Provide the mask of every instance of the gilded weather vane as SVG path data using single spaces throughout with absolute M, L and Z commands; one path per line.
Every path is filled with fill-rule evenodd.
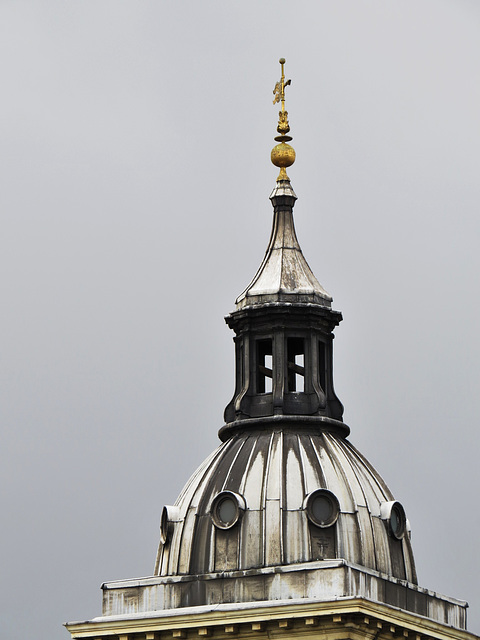
M 281 58 L 279 61 L 281 65 L 281 78 L 279 82 L 277 82 L 273 91 L 275 95 L 273 102 L 274 105 L 282 100 L 282 111 L 284 111 L 285 93 L 285 87 L 291 84 L 291 79 L 285 81 L 284 69 L 285 59 Z
M 277 82 L 273 91 L 275 97 L 273 101 L 274 105 L 281 102 L 281 108 L 278 121 L 277 130 L 280 135 L 275 137 L 275 141 L 280 142 L 274 148 L 271 153 L 271 159 L 273 164 L 280 168 L 280 173 L 276 181 L 289 179 L 285 169 L 294 163 L 295 159 L 295 151 L 290 145 L 286 143 L 292 140 L 292 136 L 286 135 L 290 130 L 288 119 L 288 113 L 285 109 L 285 87 L 291 85 L 291 79 L 285 81 L 284 69 L 285 59 L 281 57 L 279 61 L 281 68 L 281 80 Z

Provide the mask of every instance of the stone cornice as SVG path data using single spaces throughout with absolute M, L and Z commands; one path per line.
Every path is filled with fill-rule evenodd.
M 318 637 L 320 633 L 325 640 L 344 638 L 369 638 L 379 640 L 390 640 L 403 638 L 411 640 L 426 640 L 430 638 L 437 640 L 478 640 L 478 636 L 463 630 L 454 628 L 397 608 L 362 598 L 343 598 L 332 601 L 323 602 L 313 601 L 282 601 L 266 603 L 226 604 L 120 616 L 100 617 L 88 622 L 76 622 L 65 625 L 73 638 L 114 638 L 122 640 L 168 640 L 175 638 L 196 638 L 200 636 L 214 636 L 220 640 L 235 637 L 243 637 L 252 639 L 272 637 Z

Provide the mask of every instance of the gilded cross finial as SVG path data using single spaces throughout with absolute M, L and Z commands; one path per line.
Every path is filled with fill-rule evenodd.
M 281 111 L 279 111 L 279 117 L 277 130 L 280 135 L 274 138 L 278 143 L 271 152 L 271 158 L 272 162 L 275 166 L 280 167 L 280 173 L 277 180 L 289 180 L 288 176 L 286 172 L 286 167 L 291 166 L 295 160 L 295 152 L 293 148 L 286 143 L 292 140 L 291 136 L 286 135 L 290 130 L 288 119 L 288 113 L 285 109 L 285 87 L 291 85 L 291 79 L 285 81 L 284 66 L 285 62 L 285 58 L 280 58 L 279 62 L 281 66 L 281 80 L 277 82 L 273 91 L 274 97 L 273 104 L 281 102 Z
M 285 60 L 284 58 L 280 58 L 279 62 L 281 66 L 281 78 L 279 82 L 277 82 L 273 91 L 275 97 L 273 101 L 273 105 L 281 101 L 282 105 L 282 111 L 285 111 L 285 87 L 291 84 L 291 79 L 285 81 L 284 68 Z

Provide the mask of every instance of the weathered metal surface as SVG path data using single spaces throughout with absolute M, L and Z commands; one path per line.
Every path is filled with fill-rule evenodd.
M 179 511 L 178 522 L 172 523 L 173 535 L 165 544 L 160 543 L 155 573 L 162 576 L 206 574 L 226 570 L 231 571 L 308 562 L 323 558 L 338 558 L 415 583 L 416 577 L 408 535 L 399 540 L 391 536 L 386 521 L 380 518 L 381 504 L 395 499 L 370 465 L 347 440 L 334 434 L 299 431 L 292 424 L 289 429 L 273 429 L 239 434 L 226 441 L 192 478 L 176 503 Z M 338 520 L 329 530 L 310 526 L 305 508 L 306 495 L 317 489 L 327 489 L 337 497 L 341 509 Z M 246 504 L 245 515 L 231 529 L 218 530 L 210 514 L 212 502 L 219 493 L 226 490 L 242 495 Z
M 151 615 L 157 611 L 174 609 L 176 615 L 181 615 L 182 607 L 195 607 L 188 612 L 193 613 L 205 606 L 232 603 L 241 608 L 243 602 L 251 609 L 255 602 L 303 601 L 306 608 L 314 599 L 318 602 L 352 598 L 360 598 L 389 605 L 459 629 L 466 629 L 466 603 L 453 598 L 449 598 L 399 579 L 393 578 L 343 561 L 325 560 L 324 561 L 245 571 L 234 571 L 195 576 L 157 577 L 111 582 L 103 584 L 103 617 L 97 620 L 106 620 L 111 616 L 140 615 L 146 611 Z
M 292 210 L 296 197 L 289 181 L 285 180 L 277 184 L 270 197 L 274 206 L 274 217 L 272 233 L 266 253 L 260 267 L 252 280 L 246 288 L 236 299 L 237 310 L 252 305 L 278 302 L 301 303 L 312 303 L 327 307 L 331 306 L 332 298 L 318 281 L 304 257 L 296 236 Z

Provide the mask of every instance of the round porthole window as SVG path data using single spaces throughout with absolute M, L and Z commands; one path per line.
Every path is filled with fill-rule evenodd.
M 179 521 L 179 508 L 175 506 L 165 505 L 162 511 L 160 526 L 160 537 L 162 544 L 166 544 L 171 538 L 173 534 L 174 528 L 174 524 Z
M 211 510 L 211 516 L 214 524 L 217 528 L 224 529 L 228 529 L 234 526 L 240 519 L 246 507 L 244 498 L 238 494 L 230 491 L 225 491 L 218 494 L 213 500 Z
M 404 510 L 401 504 L 397 502 L 395 502 L 391 509 L 390 520 L 390 527 L 392 535 L 396 538 L 400 539 L 404 536 L 406 527 L 406 518 Z
M 397 539 L 402 539 L 406 533 L 407 521 L 403 506 L 398 501 L 389 501 L 381 505 L 381 516 L 387 523 L 390 535 Z
M 335 495 L 329 491 L 324 489 L 319 489 L 309 494 L 305 501 L 305 506 L 308 518 L 316 526 L 324 528 L 332 526 L 337 520 L 340 510 L 339 502 Z

